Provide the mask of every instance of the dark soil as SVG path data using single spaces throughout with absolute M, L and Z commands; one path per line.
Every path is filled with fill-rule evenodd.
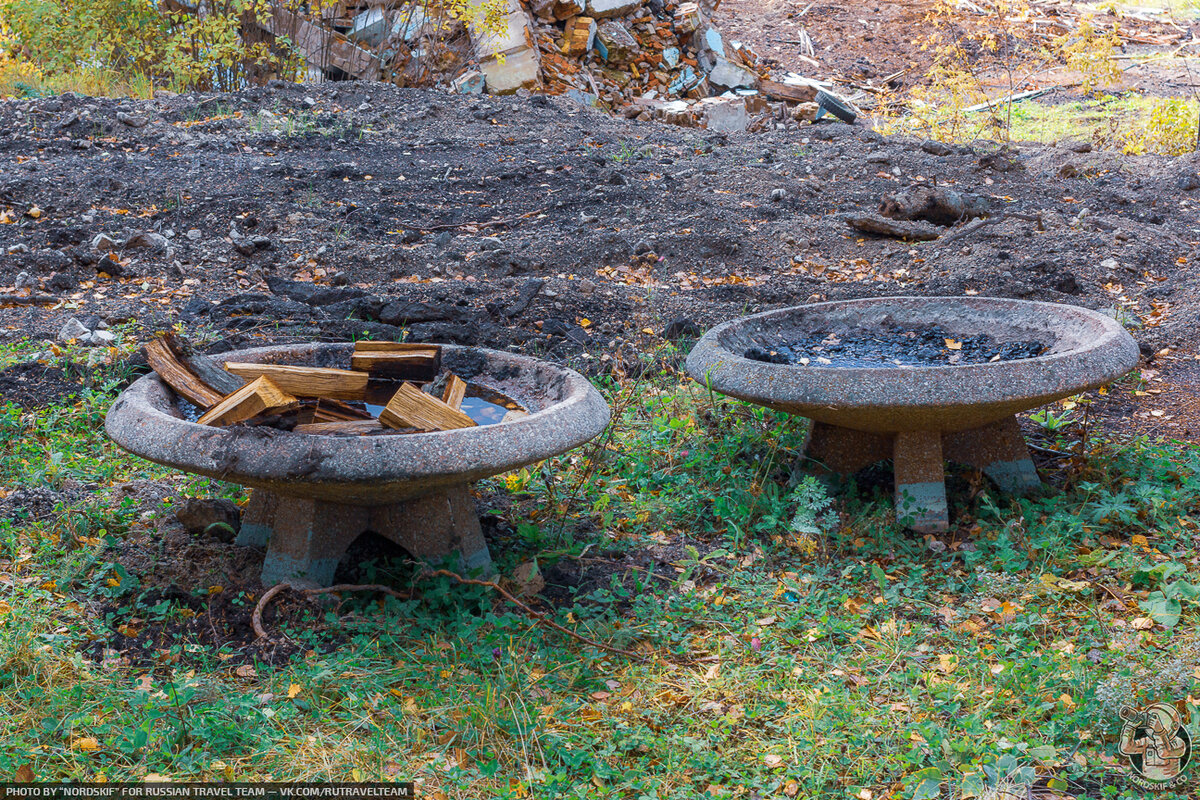
M 80 392 L 84 386 L 76 380 L 72 380 L 63 369 L 33 362 L 22 362 L 0 371 L 0 398 L 27 409 L 42 407 L 57 403 Z
M 1047 348 L 1036 341 L 999 342 L 985 333 L 961 338 L 936 325 L 919 330 L 890 330 L 813 334 L 768 349 L 753 347 L 744 352 L 746 358 L 770 363 L 822 367 L 907 367 L 963 365 L 1015 360 L 1037 357 Z
M 614 118 L 564 98 L 479 98 L 364 84 L 253 89 L 230 95 L 187 95 L 145 103 L 70 97 L 0 102 L 0 205 L 19 219 L 0 228 L 0 286 L 25 271 L 73 309 L 30 306 L 0 308 L 2 336 L 54 338 L 67 318 L 92 316 L 148 331 L 178 322 L 222 331 L 221 347 L 298 338 L 346 339 L 368 334 L 511 347 L 600 369 L 599 355 L 652 346 L 663 332 L 694 330 L 737 315 L 815 300 L 898 294 L 957 295 L 968 293 L 1069 302 L 1100 309 L 1119 305 L 1152 321 L 1137 334 L 1149 350 L 1189 340 L 1199 324 L 1195 185 L 1200 158 L 1126 157 L 1053 148 L 929 147 L 838 123 L 753 135 L 728 135 Z M 853 233 L 839 214 L 874 210 L 883 197 L 909 185 L 935 183 L 985 195 L 1007 215 L 950 243 L 911 244 Z M 304 135 L 284 136 L 261 111 L 295 118 Z M 145 127 L 130 129 L 115 119 L 122 108 L 151 119 Z M 103 233 L 117 249 L 102 252 L 91 245 Z M 1066 162 L 1087 178 L 1059 179 Z

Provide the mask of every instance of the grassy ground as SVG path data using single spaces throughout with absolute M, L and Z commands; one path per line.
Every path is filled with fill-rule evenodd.
M 1195 539 L 1200 508 L 1200 451 L 1179 445 L 1092 439 L 1086 460 L 1045 472 L 1060 490 L 1028 501 L 1001 496 L 968 472 L 953 481 L 957 528 L 939 539 L 898 530 L 886 499 L 886 475 L 834 499 L 795 471 L 804 430 L 795 419 L 712 397 L 670 370 L 602 386 L 617 411 L 611 435 L 594 446 L 484 486 L 485 506 L 503 498 L 510 536 L 495 552 L 502 575 L 534 560 L 545 576 L 590 566 L 601 577 L 547 606 L 557 621 L 593 639 L 639 652 L 641 662 L 583 646 L 537 624 L 482 589 L 423 579 L 421 599 L 351 598 L 333 608 L 293 602 L 267 621 L 300 645 L 289 659 L 256 660 L 241 642 L 205 643 L 184 624 L 218 601 L 252 606 L 255 592 L 185 584 L 172 596 L 122 565 L 123 543 L 153 534 L 167 507 L 118 496 L 127 481 L 161 481 L 175 494 L 241 496 L 239 488 L 180 477 L 116 450 L 100 427 L 121 368 L 97 365 L 90 390 L 52 408 L 0 408 L 0 492 L 38 486 L 88 490 L 44 520 L 0 519 L 0 776 L 28 765 L 39 779 L 413 779 L 434 797 L 758 797 L 921 798 L 954 785 L 962 796 L 1005 797 L 996 790 L 1050 782 L 1064 796 L 1141 798 L 1115 748 L 1120 705 L 1171 699 L 1198 722 Z M 177 636 L 137 659 L 98 656 L 123 629 L 177 623 Z M 629 557 L 648 552 L 671 563 L 665 570 L 633 568 Z M 0 362 L 20 360 L 33 343 L 0 353 Z

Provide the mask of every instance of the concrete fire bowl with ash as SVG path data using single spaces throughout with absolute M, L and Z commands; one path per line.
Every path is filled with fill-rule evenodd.
M 845 476 L 886 458 L 894 460 L 897 518 L 921 532 L 945 531 L 949 523 L 944 478 L 945 459 L 981 469 L 1004 491 L 1025 492 L 1042 486 L 1014 414 L 1112 382 L 1136 367 L 1137 345 L 1117 321 L 1097 312 L 1069 305 L 980 297 L 887 297 L 813 304 L 759 314 L 725 323 L 709 331 L 690 353 L 686 366 L 692 378 L 723 394 L 812 419 L 805 456 L 814 464 Z M 975 351 L 980 363 L 963 363 L 964 341 Z M 910 358 L 903 350 L 905 342 L 921 342 L 922 352 Z M 864 351 L 863 342 L 882 342 L 880 354 Z
M 286 582 L 328 585 L 345 550 L 357 536 L 369 530 L 398 544 L 414 557 L 425 561 L 456 560 L 462 569 L 489 569 L 491 560 L 468 487 L 472 482 L 536 462 L 577 447 L 601 433 L 609 421 L 609 407 L 589 382 L 576 372 L 531 358 L 487 349 L 441 345 L 442 363 L 472 386 L 496 392 L 520 405 L 529 415 L 513 421 L 448 431 L 370 436 L 335 436 L 304 434 L 267 427 L 209 427 L 185 419 L 173 391 L 154 373 L 140 378 L 117 398 L 106 419 L 106 432 L 119 446 L 150 461 L 253 488 L 237 543 L 249 546 L 268 546 L 263 568 L 263 584 Z M 223 359 L 240 362 L 342 368 L 349 365 L 353 344 L 307 344 L 257 348 L 222 354 Z

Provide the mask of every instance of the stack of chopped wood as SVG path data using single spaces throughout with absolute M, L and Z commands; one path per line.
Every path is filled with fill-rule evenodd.
M 478 424 L 461 408 L 469 386 L 462 378 L 442 368 L 439 345 L 381 342 L 357 342 L 348 369 L 228 361 L 222 365 L 209 357 L 191 352 L 174 334 L 165 333 L 146 343 L 144 350 L 149 366 L 184 400 L 197 408 L 199 424 L 215 426 L 264 425 L 302 433 L 356 435 L 442 431 L 473 427 Z M 368 411 L 367 402 L 383 407 L 377 416 Z M 525 415 L 515 408 L 509 412 L 513 417 Z

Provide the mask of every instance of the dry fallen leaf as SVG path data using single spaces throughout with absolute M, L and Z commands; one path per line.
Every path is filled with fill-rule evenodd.
M 99 749 L 100 745 L 97 739 L 93 737 L 82 737 L 74 740 L 72 744 L 76 748 L 88 752 L 92 752 Z
M 302 688 L 299 684 L 293 683 L 289 685 L 287 694 L 288 698 L 292 699 L 299 695 L 302 691 Z
M 949 338 L 945 338 L 944 341 L 946 348 L 952 350 L 962 350 L 962 341 L 957 341 Z

